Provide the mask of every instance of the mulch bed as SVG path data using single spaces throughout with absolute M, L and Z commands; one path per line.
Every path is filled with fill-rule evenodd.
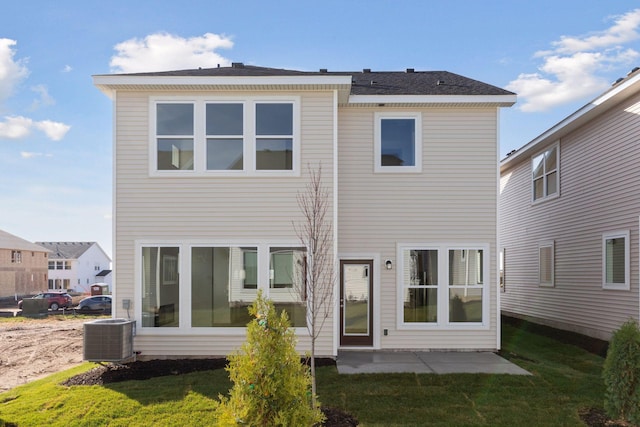
M 228 363 L 225 358 L 215 358 L 213 359 L 185 359 L 138 361 L 124 365 L 108 365 L 97 367 L 91 370 L 68 379 L 61 384 L 65 386 L 100 385 L 132 380 L 145 380 L 159 376 L 180 375 L 201 371 L 223 369 Z M 351 415 L 337 408 L 321 407 L 326 419 L 323 426 L 328 427 L 352 427 L 358 425 L 358 421 Z M 335 366 L 335 360 L 328 358 L 316 358 L 316 366 Z

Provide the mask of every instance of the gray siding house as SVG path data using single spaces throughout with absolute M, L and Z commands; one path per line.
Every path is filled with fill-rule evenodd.
M 618 81 L 607 91 L 501 161 L 500 208 L 500 237 L 503 266 L 503 289 L 501 303 L 503 313 L 606 340 L 610 339 L 612 332 L 630 318 L 638 319 L 640 310 L 638 237 L 640 212 L 640 72 L 636 69 L 625 78 Z
M 250 66 L 235 62 L 231 67 L 164 72 L 94 76 L 94 84 L 114 101 L 114 280 L 115 316 L 135 319 L 138 325 L 134 345 L 141 358 L 227 355 L 245 341 L 246 309 L 260 289 L 290 315 L 299 339 L 300 352 L 309 348 L 305 299 L 293 290 L 302 285 L 292 272 L 307 260 L 292 224 L 302 218 L 296 198 L 309 182 L 309 169 L 321 165 L 333 233 L 330 251 L 336 279 L 332 313 L 315 344 L 317 355 L 336 355 L 339 348 L 394 349 L 496 349 L 500 347 L 497 262 L 498 134 L 499 108 L 513 105 L 517 97 L 511 92 L 448 72 L 376 72 L 366 69 L 359 72 L 308 72 Z

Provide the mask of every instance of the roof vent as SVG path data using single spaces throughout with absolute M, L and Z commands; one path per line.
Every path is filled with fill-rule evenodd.
M 328 69 L 324 68 L 322 68 L 318 71 L 321 73 L 327 73 L 328 71 Z
M 635 67 L 626 75 L 628 76 L 634 73 L 638 70 L 640 69 L 640 67 Z
M 625 79 L 621 77 L 622 78 L 619 78 L 611 85 L 614 86 L 616 85 Z
M 415 69 L 414 71 L 414 68 L 407 68 L 406 71 L 406 73 L 414 73 Z
M 239 69 L 244 68 L 244 64 L 241 62 L 232 62 L 232 68 L 237 68 Z
M 365 68 L 364 70 L 363 68 L 363 73 L 371 73 L 371 69 L 369 68 Z
M 370 86 L 373 86 L 377 83 L 373 80 L 370 81 Z
M 436 85 L 438 86 L 443 85 L 446 83 L 442 80 L 437 80 Z

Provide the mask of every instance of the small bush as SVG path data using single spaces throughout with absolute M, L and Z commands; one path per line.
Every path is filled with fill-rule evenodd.
M 221 403 L 216 410 L 218 425 L 225 426 L 241 425 L 260 426 L 312 426 L 322 421 L 323 415 L 319 408 L 319 404 L 312 406 L 311 391 L 311 379 L 309 368 L 300 362 L 300 357 L 295 349 L 296 339 L 285 311 L 278 316 L 272 302 L 264 299 L 259 291 L 257 299 L 249 309 L 249 313 L 255 317 L 247 326 L 247 340 L 238 353 L 230 356 L 227 368 L 233 385 L 228 398 L 220 396 Z
M 605 399 L 605 408 L 609 416 L 618 419 L 622 419 L 640 425 L 640 331 L 636 322 L 632 319 L 627 322 L 618 330 L 613 335 L 604 365 L 603 373 L 606 390 Z

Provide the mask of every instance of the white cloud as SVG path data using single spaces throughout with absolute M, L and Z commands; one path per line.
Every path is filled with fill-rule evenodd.
M 28 152 L 22 151 L 20 154 L 22 158 L 29 159 L 37 157 L 53 157 L 53 155 L 49 153 L 33 152 Z
M 147 36 L 143 39 L 133 38 L 117 44 L 114 48 L 118 53 L 111 58 L 110 65 L 113 72 L 120 73 L 163 71 L 194 68 L 200 67 L 205 68 L 215 67 L 219 64 L 227 65 L 231 62 L 215 51 L 219 49 L 230 49 L 234 44 L 228 36 L 207 33 L 200 37 L 184 38 L 166 33 L 155 33 Z
M 29 118 L 21 116 L 6 116 L 4 122 L 0 122 L 0 138 L 12 139 L 14 140 L 23 139 L 29 136 L 34 128 L 43 132 L 50 139 L 57 141 L 62 139 L 70 129 L 70 126 L 63 123 L 48 120 L 40 121 L 35 121 Z
M 33 120 L 25 117 L 19 116 L 12 116 L 8 117 L 5 117 L 5 122 L 0 122 L 0 138 L 15 139 L 21 139 L 26 137 L 30 135 L 30 130 L 33 124 Z
M 41 84 L 41 85 L 34 86 L 30 89 L 40 95 L 39 96 L 39 99 L 34 100 L 31 106 L 31 110 L 35 110 L 41 107 L 55 105 L 55 100 L 49 95 L 47 86 Z
M 63 69 L 62 68 L 62 72 L 67 73 L 71 72 L 74 69 L 69 65 L 65 65 Z
M 42 121 L 33 123 L 35 127 L 46 134 L 49 138 L 55 141 L 58 141 L 62 139 L 70 129 L 70 126 L 63 123 L 47 120 Z
M 0 103 L 10 97 L 19 83 L 28 76 L 29 72 L 25 65 L 28 60 L 24 59 L 16 61 L 14 59 L 15 52 L 13 48 L 17 41 L 5 38 L 0 38 Z
M 557 106 L 589 97 L 607 89 L 611 82 L 602 74 L 607 71 L 620 69 L 634 63 L 640 56 L 636 50 L 621 46 L 640 38 L 640 8 L 620 16 L 614 17 L 615 21 L 611 27 L 603 31 L 589 33 L 585 36 L 563 36 L 557 41 L 551 42 L 553 49 L 536 52 L 534 57 L 542 58 L 543 62 L 537 73 L 523 73 L 507 85 L 507 89 L 516 92 L 522 102 L 519 108 L 525 112 L 545 111 Z

